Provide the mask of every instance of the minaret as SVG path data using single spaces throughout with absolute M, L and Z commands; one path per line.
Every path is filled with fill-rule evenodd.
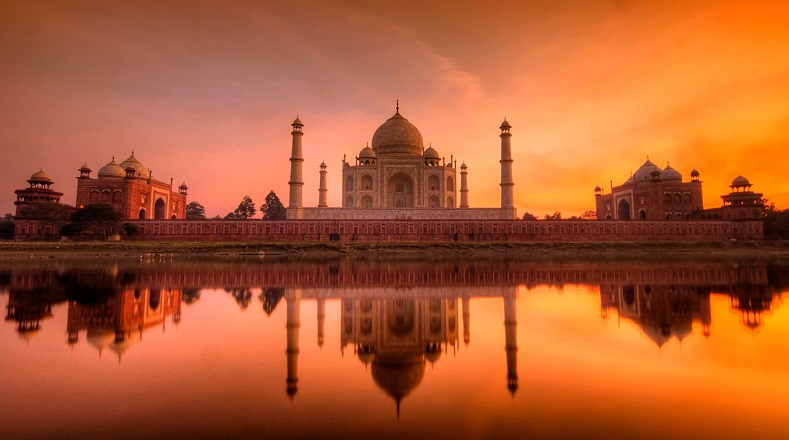
M 504 294 L 504 304 L 505 346 L 507 362 L 507 387 L 512 395 L 514 395 L 518 387 L 517 362 L 517 319 L 516 306 L 517 294 L 514 292 Z
M 325 299 L 320 296 L 317 300 L 317 319 L 318 331 L 317 338 L 318 346 L 321 347 L 324 345 L 324 335 L 325 313 Z
M 504 218 L 513 219 L 517 218 L 516 211 L 514 205 L 513 188 L 514 184 L 512 170 L 512 161 L 510 124 L 505 119 L 500 128 L 501 132 L 500 136 L 501 140 L 501 181 L 500 185 L 501 189 L 501 208 L 504 212 Z
M 320 164 L 319 197 L 318 207 L 327 207 L 327 197 L 326 176 L 327 172 L 326 170 L 327 166 L 324 161 Z
M 302 153 L 302 147 L 303 125 L 301 121 L 298 117 L 291 124 L 293 128 L 292 133 L 292 155 L 290 159 L 291 165 L 291 171 L 289 184 L 290 188 L 290 195 L 288 208 L 286 214 L 287 219 L 299 219 L 303 218 L 302 192 L 303 183 L 302 174 L 302 166 L 303 162 Z
M 287 347 L 286 351 L 287 359 L 287 382 L 286 392 L 292 400 L 297 391 L 298 374 L 298 359 L 299 349 L 298 344 L 300 321 L 299 323 L 301 292 L 301 289 L 290 289 L 286 295 L 287 309 L 287 322 L 286 326 L 287 332 Z
M 469 297 L 462 297 L 462 304 L 463 334 L 464 342 L 467 347 L 470 342 L 470 301 Z
M 461 172 L 460 195 L 460 208 L 469 208 L 468 201 L 468 195 L 467 172 L 467 167 L 464 161 L 461 166 Z

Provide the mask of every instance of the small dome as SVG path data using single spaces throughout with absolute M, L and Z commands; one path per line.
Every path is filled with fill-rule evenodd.
M 298 114 L 296 118 L 291 125 L 296 126 L 303 126 L 303 124 L 299 117 L 298 118 Z
M 369 158 L 377 158 L 377 154 L 376 153 L 373 149 L 368 146 L 367 146 L 360 151 L 359 156 L 360 159 Z
M 633 174 L 633 181 L 637 182 L 646 180 L 651 177 L 653 172 L 656 171 L 659 173 L 662 171 L 660 168 L 649 160 L 648 160 Z
M 599 192 L 603 190 L 602 189 L 598 184 L 594 189 L 595 192 Z
M 440 159 L 440 155 L 432 146 L 430 147 L 424 151 L 423 155 L 425 158 Z
M 465 163 L 464 161 L 463 163 L 462 163 L 460 168 L 462 169 L 466 169 L 468 168 Z
M 697 169 L 693 169 L 690 174 L 692 178 L 693 177 L 697 177 L 701 175 Z
M 319 167 L 322 168 L 327 168 L 327 166 L 325 162 L 326 161 L 322 161 L 322 162 Z
M 396 155 L 417 156 L 421 156 L 423 149 L 423 139 L 420 131 L 404 117 L 400 115 L 399 111 L 380 126 L 375 132 L 372 139 L 372 149 L 379 155 L 391 154 Z
M 29 180 L 29 182 L 46 182 L 51 183 L 52 181 L 49 175 L 41 169 L 41 170 L 32 174 Z
M 507 121 L 505 117 L 505 120 L 504 120 L 499 128 L 503 130 L 503 129 L 507 128 L 511 128 L 511 126 Z
M 150 172 L 134 155 L 133 150 L 131 156 L 121 163 L 119 165 L 122 169 L 126 170 L 129 166 L 133 167 L 139 177 L 144 178 L 150 178 Z
M 81 167 L 80 167 L 79 171 L 82 172 L 86 172 L 88 173 L 92 171 L 92 170 L 86 163 Z
M 179 189 L 186 190 L 188 189 L 188 187 L 184 181 L 179 187 Z
M 136 168 L 130 165 L 129 166 L 125 168 L 125 170 L 127 174 L 131 173 L 132 176 L 135 176 L 137 172 Z
M 742 176 L 743 175 L 739 175 L 734 179 L 732 180 L 731 187 L 746 187 L 751 185 L 748 179 Z
M 667 165 L 667 166 L 663 171 L 661 174 L 661 179 L 664 180 L 682 180 L 682 176 L 680 172 L 673 168 L 669 165 Z
M 127 175 L 123 168 L 116 163 L 113 158 L 111 162 L 101 168 L 98 173 L 98 178 L 123 178 Z

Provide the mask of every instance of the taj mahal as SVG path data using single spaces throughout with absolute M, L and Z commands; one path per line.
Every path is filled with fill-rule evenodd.
M 320 166 L 319 202 L 317 207 L 302 207 L 303 175 L 302 139 L 304 123 L 297 117 L 292 124 L 292 146 L 289 202 L 287 212 L 287 219 L 321 220 L 326 219 L 346 219 L 389 220 L 393 219 L 494 220 L 518 219 L 513 199 L 513 181 L 510 125 L 505 119 L 500 126 L 501 152 L 501 208 L 470 208 L 468 202 L 468 167 L 464 162 L 460 166 L 460 182 L 458 191 L 458 166 L 452 155 L 449 161 L 431 146 L 425 148 L 422 135 L 418 128 L 401 115 L 398 101 L 395 114 L 378 127 L 372 137 L 372 143 L 362 149 L 353 161 L 342 159 L 342 207 L 328 208 L 326 182 L 327 166 L 324 161 Z

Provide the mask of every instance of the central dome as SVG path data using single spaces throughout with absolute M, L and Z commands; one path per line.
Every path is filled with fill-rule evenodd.
M 423 139 L 419 130 L 405 118 L 400 115 L 398 111 L 389 119 L 382 124 L 375 132 L 372 139 L 372 148 L 378 155 L 421 156 L 423 151 Z

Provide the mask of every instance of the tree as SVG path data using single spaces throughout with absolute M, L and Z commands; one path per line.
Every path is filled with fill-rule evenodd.
M 557 211 L 555 213 L 551 215 L 546 213 L 544 218 L 546 219 L 544 220 L 560 220 L 562 219 L 562 215 L 561 212 Z
M 72 216 L 72 221 L 75 232 L 96 235 L 103 235 L 104 238 L 113 233 L 117 233 L 120 229 L 120 224 L 121 214 L 109 205 L 102 203 L 88 204 L 82 208 L 75 211 Z
M 14 235 L 14 223 L 12 217 L 10 213 L 4 215 L 0 222 L 0 239 L 13 239 Z
M 596 215 L 596 211 L 592 210 L 586 210 L 580 215 L 580 219 L 583 220 L 596 220 L 597 216 Z
M 527 212 L 525 212 L 523 216 L 523 220 L 526 221 L 535 221 L 538 219 L 534 215 Z
M 284 220 L 286 217 L 286 209 L 281 202 L 273 190 L 272 189 L 265 199 L 265 203 L 260 206 L 260 210 L 264 220 Z
M 206 218 L 205 213 L 205 209 L 201 204 L 196 201 L 193 201 L 186 205 L 186 219 L 193 220 L 201 220 Z
M 236 210 L 232 213 L 235 219 L 246 219 L 254 217 L 256 213 L 255 203 L 252 200 L 248 195 L 245 195 L 241 202 Z
M 774 203 L 765 206 L 763 213 L 763 221 L 764 235 L 766 239 L 789 239 L 789 209 L 780 210 L 775 207 Z
M 25 219 L 34 219 L 40 221 L 45 230 L 50 230 L 56 233 L 61 233 L 64 227 L 68 230 L 67 226 L 74 211 L 73 206 L 50 201 L 36 201 L 28 206 L 23 215 Z

